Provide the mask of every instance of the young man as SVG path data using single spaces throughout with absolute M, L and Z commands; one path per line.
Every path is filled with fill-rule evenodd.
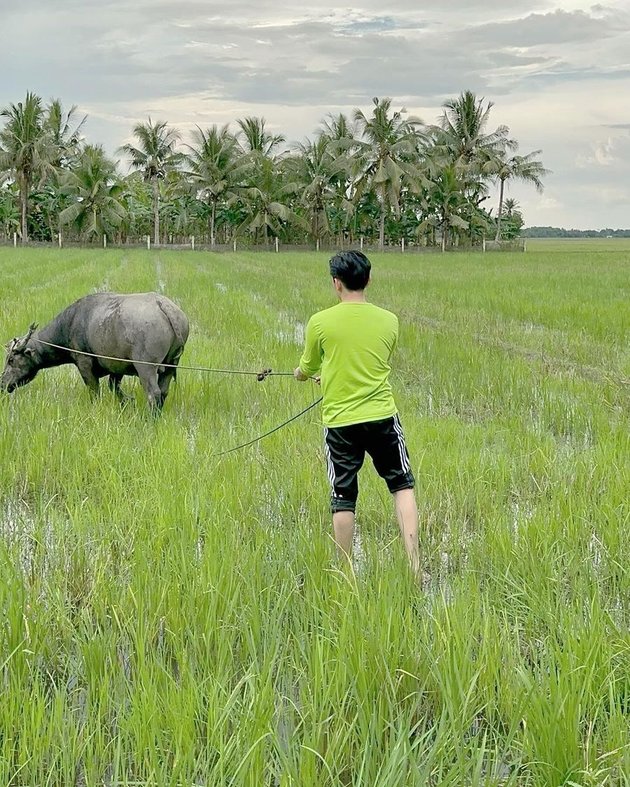
M 370 279 L 371 263 L 361 251 L 349 251 L 336 254 L 330 261 L 330 273 L 340 304 L 314 314 L 307 324 L 304 352 L 293 376 L 302 382 L 312 377 L 321 381 L 323 396 L 323 418 L 328 475 L 332 489 L 332 507 L 334 536 L 339 551 L 350 557 L 352 547 L 358 491 L 357 476 L 367 451 L 394 498 L 396 513 L 407 554 L 415 574 L 419 574 L 418 537 L 418 515 L 413 488 L 415 483 L 389 380 L 390 359 L 398 340 L 398 320 L 395 314 L 366 302 L 365 291 Z

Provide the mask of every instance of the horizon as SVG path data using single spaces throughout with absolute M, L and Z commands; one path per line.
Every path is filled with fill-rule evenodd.
M 85 136 L 110 152 L 131 139 L 133 125 L 151 116 L 186 132 L 195 126 L 224 125 L 246 115 L 266 118 L 270 132 L 283 132 L 291 142 L 310 137 L 326 114 L 369 108 L 372 96 L 391 96 L 394 109 L 405 108 L 428 124 L 437 122 L 443 102 L 467 89 L 493 103 L 490 126 L 508 125 L 522 155 L 540 149 L 542 163 L 550 170 L 542 196 L 526 185 L 513 183 L 508 194 L 518 200 L 528 226 L 570 226 L 585 230 L 593 226 L 628 225 L 630 213 L 630 106 L 618 100 L 630 91 L 630 11 L 625 0 L 593 5 L 575 0 L 510 0 L 499 9 L 476 2 L 429 3 L 420 10 L 412 0 L 398 0 L 384 12 L 374 0 L 362 0 L 347 10 L 325 4 L 311 12 L 294 2 L 279 8 L 267 0 L 216 2 L 209 8 L 196 0 L 141 0 L 130 8 L 118 0 L 98 4 L 61 0 L 52 7 L 40 0 L 8 8 L 2 15 L 7 43 L 0 53 L 0 66 L 6 77 L 0 85 L 0 106 L 18 102 L 29 89 L 46 99 L 57 96 L 67 108 L 74 104 L 87 116 Z

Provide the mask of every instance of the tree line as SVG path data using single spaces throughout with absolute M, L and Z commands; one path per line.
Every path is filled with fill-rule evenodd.
M 527 228 L 522 231 L 522 237 L 533 238 L 626 238 L 630 237 L 630 229 L 618 229 L 606 228 L 599 230 L 588 230 L 568 229 L 549 226 L 533 226 Z
M 277 237 L 284 243 L 352 242 L 361 237 L 380 246 L 401 242 L 448 246 L 473 244 L 483 238 L 510 239 L 519 235 L 524 220 L 515 199 L 505 199 L 505 186 L 512 181 L 523 181 L 542 191 L 546 170 L 539 158 L 540 150 L 521 155 L 506 125 L 490 128 L 491 104 L 467 91 L 445 103 L 438 124 L 429 125 L 401 110 L 393 110 L 390 98 L 374 98 L 371 113 L 329 114 L 312 139 L 287 147 L 284 135 L 270 133 L 264 118 L 246 117 L 236 120 L 234 132 L 229 126 L 196 127 L 187 140 L 167 122 L 148 120 L 133 127 L 133 141 L 116 151 L 129 166 L 126 175 L 100 145 L 87 143 L 81 132 L 87 117 L 79 117 L 76 105 L 66 110 L 58 99 L 46 104 L 34 93 L 0 110 L 0 233 L 7 237 L 16 233 L 22 242 L 54 240 L 59 233 L 82 242 L 99 241 L 104 236 L 119 244 L 151 234 L 155 244 L 194 236 L 212 245 L 240 238 L 265 245 Z M 499 191 L 498 205 L 489 206 L 489 191 L 496 183 Z

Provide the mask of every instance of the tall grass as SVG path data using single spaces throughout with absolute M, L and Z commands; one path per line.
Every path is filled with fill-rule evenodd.
M 352 573 L 336 562 L 332 548 L 318 410 L 250 448 L 219 459 L 214 455 L 273 427 L 314 400 L 319 390 L 278 376 L 265 381 L 181 371 L 159 422 L 149 418 L 139 383 L 125 381 L 134 400 L 122 410 L 107 391 L 94 403 L 72 367 L 43 371 L 31 385 L 0 399 L 0 669 L 0 783 L 8 785 L 364 785 L 619 785 L 630 783 L 630 545 L 629 254 L 530 254 L 415 257 L 375 255 L 371 298 L 402 316 L 394 384 L 418 483 L 423 567 L 430 579 L 420 589 L 408 573 L 388 494 L 370 466 L 362 471 L 358 522 L 360 543 Z M 162 290 L 186 309 L 193 327 L 183 363 L 233 368 L 291 370 L 299 357 L 304 324 L 310 313 L 333 303 L 324 256 L 11 249 L 0 251 L 0 336 L 23 334 L 31 321 L 46 322 L 74 299 L 93 290 Z

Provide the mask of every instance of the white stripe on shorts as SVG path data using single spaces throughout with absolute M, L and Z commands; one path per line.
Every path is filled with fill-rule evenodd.
M 334 490 L 335 480 L 335 473 L 334 466 L 332 460 L 329 446 L 327 442 L 328 428 L 324 428 L 324 436 L 325 438 L 324 443 L 325 453 L 327 465 L 327 473 L 329 482 L 332 490 Z
M 393 423 L 398 439 L 398 446 L 401 462 L 401 466 L 404 472 L 410 472 L 411 470 L 408 453 L 406 447 L 403 431 L 397 414 L 395 414 Z

